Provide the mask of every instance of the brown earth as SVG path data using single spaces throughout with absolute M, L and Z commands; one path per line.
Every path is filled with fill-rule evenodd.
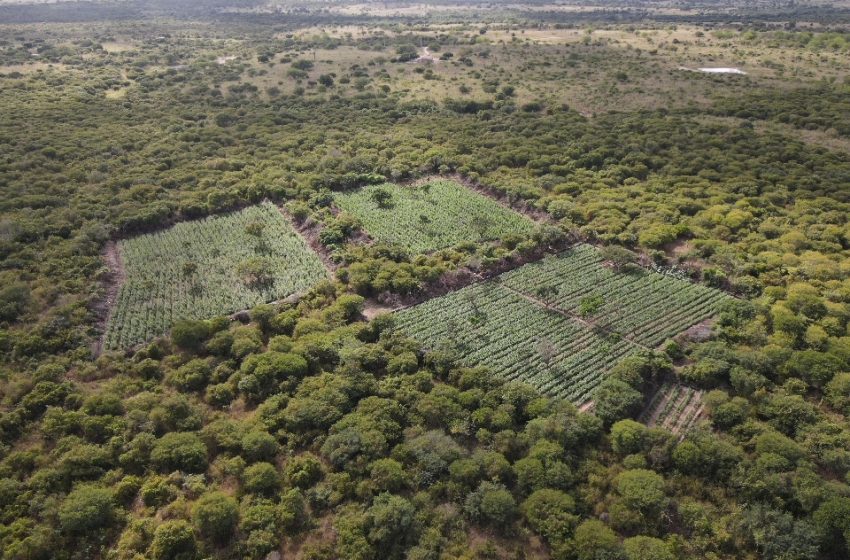
M 94 343 L 92 349 L 93 355 L 98 356 L 102 352 L 106 327 L 120 288 L 126 279 L 126 273 L 116 241 L 109 241 L 105 244 L 103 255 L 106 271 L 101 276 L 100 286 L 104 295 L 93 304 L 93 310 L 97 318 L 97 329 L 101 334 Z

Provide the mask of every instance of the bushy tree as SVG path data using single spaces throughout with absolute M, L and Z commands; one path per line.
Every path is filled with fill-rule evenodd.
M 192 509 L 192 520 L 195 527 L 202 536 L 211 542 L 218 543 L 227 542 L 232 535 L 238 523 L 238 505 L 235 499 L 220 492 L 215 491 L 204 494 L 194 505 Z
M 63 530 L 70 533 L 94 535 L 96 531 L 109 527 L 115 520 L 115 509 L 112 492 L 108 489 L 87 485 L 82 485 L 76 487 L 64 500 L 59 509 L 59 521 Z
M 197 435 L 191 432 L 171 432 L 156 441 L 151 452 L 151 460 L 155 466 L 164 471 L 179 470 L 190 472 L 204 472 L 207 467 L 207 451 L 206 447 Z
M 597 519 L 590 519 L 583 522 L 576 528 L 573 543 L 573 549 L 578 560 L 623 560 L 625 556 L 618 537 L 607 525 Z
M 670 546 L 662 540 L 654 537 L 644 536 L 636 536 L 624 540 L 623 546 L 627 560 L 675 560 L 676 556 Z
M 280 476 L 273 464 L 263 462 L 259 462 L 247 467 L 243 473 L 243 487 L 246 492 L 256 494 L 271 496 L 275 494 L 280 488 Z
M 148 553 L 153 560 L 194 560 L 197 556 L 196 542 L 192 528 L 186 520 L 173 520 L 164 522 L 155 529 Z
M 575 513 L 575 502 L 572 497 L 562 491 L 551 489 L 540 489 L 531 494 L 522 504 L 521 509 L 528 523 L 536 532 L 542 536 L 553 546 L 563 545 L 571 536 L 580 519 Z
M 594 395 L 594 413 L 605 423 L 610 425 L 618 420 L 636 415 L 640 410 L 643 403 L 643 394 L 629 385 L 617 379 L 608 379 L 600 385 Z
M 483 481 L 474 492 L 470 493 L 465 502 L 464 511 L 475 522 L 495 528 L 507 528 L 514 520 L 518 512 L 517 504 L 512 494 L 501 484 Z

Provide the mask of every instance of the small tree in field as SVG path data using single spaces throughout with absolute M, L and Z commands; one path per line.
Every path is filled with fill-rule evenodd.
M 238 266 L 237 271 L 244 284 L 253 289 L 260 289 L 270 285 L 274 279 L 270 263 L 265 258 L 253 258 L 243 261 Z
M 547 338 L 543 338 L 536 344 L 536 349 L 547 368 L 549 368 L 553 359 L 557 356 L 558 351 L 556 346 Z
M 371 192 L 370 197 L 373 202 L 380 208 L 387 208 L 391 206 L 392 194 L 387 189 L 381 188 L 376 188 Z
M 637 262 L 637 255 L 633 252 L 623 247 L 615 245 L 610 245 L 602 248 L 600 252 L 603 259 L 604 260 L 611 263 L 615 270 L 619 272 L 622 269 Z
M 580 301 L 579 310 L 579 314 L 583 317 L 587 317 L 593 315 L 601 309 L 604 304 L 604 298 L 600 295 L 594 295 L 596 296 L 586 297 Z

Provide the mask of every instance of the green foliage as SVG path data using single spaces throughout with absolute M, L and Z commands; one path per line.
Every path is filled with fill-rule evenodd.
M 241 441 L 242 455 L 249 461 L 270 461 L 274 459 L 279 449 L 279 445 L 276 439 L 272 435 L 267 432 L 257 430 L 253 430 L 246 433 Z
M 612 425 L 610 432 L 612 449 L 616 453 L 623 456 L 640 452 L 643 447 L 647 437 L 647 429 L 644 425 L 629 419 L 618 421 Z
M 31 301 L 31 293 L 29 287 L 23 283 L 14 283 L 3 286 L 0 290 L 0 322 L 8 321 L 13 322 L 17 320 L 21 314 L 25 312 Z
M 369 186 L 357 191 L 335 195 L 335 203 L 345 211 L 355 215 L 370 236 L 380 241 L 396 244 L 414 253 L 427 252 L 457 245 L 466 242 L 499 239 L 511 233 L 531 235 L 534 223 L 521 215 L 505 208 L 488 198 L 473 192 L 452 181 L 434 181 L 421 186 L 400 186 L 392 184 Z
M 192 560 L 197 557 L 196 543 L 192 528 L 186 521 L 180 520 L 164 521 L 154 532 L 149 551 L 150 557 L 156 560 Z
M 113 493 L 108 489 L 85 485 L 76 487 L 65 499 L 62 503 L 59 510 L 59 521 L 63 530 L 70 533 L 81 534 L 87 533 L 92 534 L 99 530 L 107 529 L 115 520 L 116 513 L 113 501 Z
M 645 536 L 636 536 L 624 540 L 623 546 L 627 560 L 675 560 L 676 556 L 670 546 L 662 540 L 653 537 Z
M 577 558 L 581 560 L 618 560 L 625 557 L 619 540 L 614 532 L 610 528 L 600 521 L 591 519 L 583 522 L 576 528 L 573 543 L 573 549 Z
M 594 394 L 595 400 L 594 412 L 604 423 L 609 424 L 621 419 L 636 415 L 640 410 L 643 400 L 643 395 L 629 385 L 616 379 L 608 379 L 602 383 Z
M 108 348 L 124 348 L 142 342 L 171 328 L 179 321 L 203 319 L 252 307 L 257 304 L 282 298 L 307 289 L 326 275 L 321 262 L 272 204 L 266 203 L 225 216 L 178 224 L 167 230 L 122 241 L 119 245 L 126 275 L 108 326 L 105 340 Z M 198 323 L 183 322 L 174 340 L 180 347 L 195 348 L 203 340 Z M 184 271 L 187 261 L 197 265 L 197 272 L 187 276 Z M 257 239 L 260 239 L 262 255 L 257 255 Z M 211 238 L 225 243 L 208 243 Z M 264 228 L 258 230 L 252 224 L 260 224 Z
M 485 481 L 480 484 L 478 488 L 467 497 L 464 507 L 465 513 L 475 522 L 496 528 L 505 528 L 513 521 L 518 512 L 516 501 L 510 492 L 502 485 Z
M 554 547 L 564 544 L 572 536 L 573 532 L 579 521 L 579 516 L 575 514 L 575 502 L 572 497 L 562 491 L 551 489 L 540 489 L 531 494 L 522 504 L 522 511 L 525 516 L 530 527 L 537 533 L 541 535 Z
M 597 410 L 602 410 L 608 422 L 635 414 L 641 406 L 642 394 L 617 383 L 598 389 L 603 374 L 611 370 L 621 359 L 637 353 L 640 348 L 617 336 L 592 330 L 574 320 L 547 311 L 554 308 L 575 316 L 593 311 L 592 322 L 624 335 L 634 333 L 635 342 L 656 346 L 674 334 L 710 316 L 729 298 L 721 292 L 663 275 L 640 272 L 635 276 L 618 274 L 603 266 L 601 253 L 589 245 L 580 245 L 557 257 L 549 257 L 499 276 L 496 281 L 470 286 L 395 314 L 397 327 L 432 348 L 445 347 L 457 349 L 468 363 L 486 365 L 509 380 L 526 381 L 555 396 L 564 397 L 578 403 L 586 402 L 596 389 Z M 670 366 L 652 357 L 629 362 L 638 378 L 638 386 L 666 373 Z M 523 295 L 540 300 L 542 305 L 527 300 Z M 527 344 L 530 338 L 540 341 L 535 345 Z M 604 402 L 600 409 L 600 393 Z
M 201 320 L 181 320 L 174 323 L 171 333 L 171 338 L 175 345 L 179 347 L 191 350 L 198 349 L 202 343 L 206 340 L 210 333 L 208 323 Z
M 220 492 L 210 492 L 203 495 L 192 507 L 192 520 L 195 527 L 202 536 L 211 542 L 222 543 L 227 542 L 230 538 L 237 525 L 239 512 L 237 503 L 235 499 Z
M 319 481 L 324 474 L 321 462 L 313 454 L 307 453 L 292 458 L 288 460 L 284 468 L 284 477 L 288 484 L 303 489 L 309 488 Z
M 346 13 L 357 33 L 338 32 L 340 6 L 261 16 L 270 26 L 259 29 L 248 12 L 223 14 L 186 2 L 169 5 L 168 22 L 137 18 L 151 6 L 43 4 L 0 8 L 9 31 L 0 41 L 0 126 L 4 155 L 0 164 L 0 556 L 12 559 L 257 558 L 282 550 L 305 560 L 553 557 L 572 560 L 587 558 L 846 559 L 850 429 L 847 422 L 850 214 L 845 39 L 841 32 L 843 7 L 772 6 L 787 31 L 765 31 L 765 14 L 737 10 L 734 31 L 712 7 L 677 14 L 675 30 L 645 11 L 602 23 L 603 13 L 524 12 L 469 27 L 469 13 L 451 13 L 458 25 L 430 27 L 446 17 L 444 7 L 387 24 Z M 363 202 L 387 231 L 445 248 L 416 250 L 365 242 L 357 218 L 334 207 L 334 195 L 364 197 L 363 184 L 405 183 L 432 174 L 463 178 L 547 223 L 505 233 L 495 216 L 512 211 L 455 184 L 453 198 L 435 196 L 439 189 L 388 186 L 392 200 Z M 282 268 L 306 282 L 303 263 L 276 251 L 277 202 L 284 201 L 305 237 L 325 243 L 339 282 L 323 284 L 294 303 L 264 304 L 292 292 L 270 293 Z M 114 294 L 102 255 L 110 239 L 164 242 L 146 252 L 145 282 Z M 430 294 L 453 290 L 411 321 L 430 351 L 392 329 L 388 318 L 362 323 L 363 295 L 392 307 Z M 678 71 L 699 53 L 760 65 L 757 78 Z M 209 494 L 239 493 L 209 510 L 229 519 L 224 543 L 186 523 Z M 140 342 L 172 328 L 172 336 L 144 346 L 97 340 L 101 318 L 121 319 L 121 334 Z M 444 60 L 437 64 L 393 65 L 389 57 L 418 56 L 424 43 Z M 616 420 L 636 413 L 637 395 L 658 388 L 643 416 L 653 427 Z M 544 258 L 575 239 L 603 245 L 601 252 L 580 244 L 561 257 Z M 673 365 L 642 350 L 664 345 L 682 382 L 672 380 Z M 455 288 L 506 269 L 514 271 L 459 293 Z M 595 405 L 598 415 L 578 412 L 562 398 Z M 259 212 L 241 224 L 215 231 L 209 226 Z M 584 325 L 572 320 L 584 303 L 594 303 Z M 578 42 L 570 44 L 577 18 L 588 23 Z M 734 292 L 735 300 L 692 279 Z M 492 208 L 475 220 L 468 207 Z M 228 41 L 235 21 L 240 40 Z
M 635 469 L 625 471 L 619 475 L 616 480 L 617 491 L 626 506 L 637 511 L 646 517 L 656 516 L 666 508 L 668 501 L 665 493 L 663 477 L 656 473 L 645 469 Z
M 180 470 L 199 473 L 205 471 L 207 467 L 207 448 L 196 434 L 189 432 L 173 432 L 164 435 L 156 441 L 150 454 L 151 460 L 161 471 Z
M 255 494 L 272 496 L 280 489 L 280 476 L 273 464 L 264 462 L 260 462 L 247 467 L 243 473 L 243 488 L 245 492 Z

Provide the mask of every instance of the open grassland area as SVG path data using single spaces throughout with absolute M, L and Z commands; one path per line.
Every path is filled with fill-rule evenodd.
M 580 245 L 562 255 L 524 266 L 493 279 L 396 313 L 398 328 L 432 348 L 456 351 L 468 364 L 487 366 L 496 374 L 508 379 L 528 382 L 544 392 L 580 403 L 588 400 L 607 372 L 624 357 L 657 345 L 716 313 L 721 302 L 728 298 L 722 292 L 661 274 L 640 270 L 627 273 L 616 272 L 605 267 L 597 250 L 590 245 Z
M 653 273 L 637 267 L 630 268 L 628 272 L 618 272 L 604 265 L 600 253 L 591 245 L 580 245 L 563 254 L 527 265 L 503 275 L 500 280 L 506 287 L 536 298 L 547 306 L 570 314 L 583 316 L 588 323 L 648 347 L 655 347 L 691 326 L 711 317 L 729 297 L 721 291 L 663 274 Z
M 683 385 L 679 383 L 665 383 L 656 392 L 653 398 L 642 414 L 640 420 L 650 426 L 662 427 L 680 435 L 688 430 L 699 419 L 703 412 L 702 399 L 704 395 L 704 391 Z
M 165 332 L 178 320 L 208 318 L 283 298 L 307 289 L 327 275 L 319 258 L 293 229 L 276 207 L 270 203 L 264 203 L 231 214 L 178 224 L 164 231 L 140 236 L 120 242 L 119 249 L 125 276 L 107 326 L 104 346 L 110 349 L 130 347 Z
M 453 181 L 439 180 L 415 186 L 403 186 L 392 184 L 365 187 L 356 191 L 335 195 L 335 202 L 339 208 L 354 215 L 361 223 L 365 231 L 375 240 L 396 244 L 415 252 L 428 252 L 468 242 L 486 241 L 503 238 L 511 234 L 530 235 L 536 226 L 532 220 L 503 206 L 487 197 L 474 192 Z

